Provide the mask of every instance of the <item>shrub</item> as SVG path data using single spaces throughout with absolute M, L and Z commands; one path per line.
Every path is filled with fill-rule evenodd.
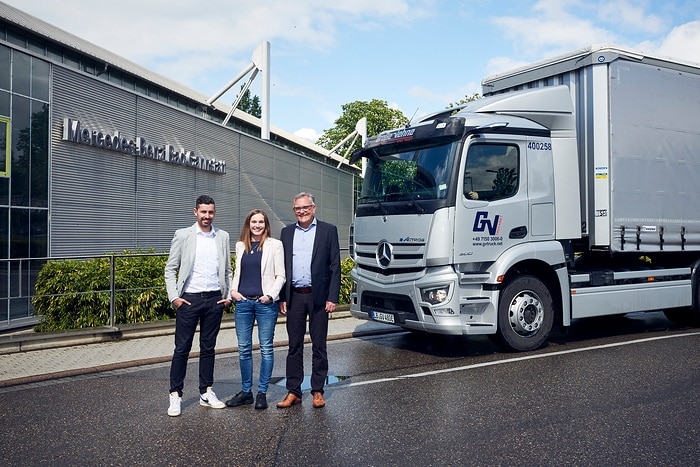
M 35 288 L 35 295 L 32 301 L 36 313 L 41 316 L 41 322 L 34 328 L 38 331 L 50 331 L 109 325 L 110 302 L 110 258 L 101 257 L 87 260 L 62 260 L 50 261 L 44 265 L 38 275 Z M 172 318 L 174 314 L 165 290 L 163 273 L 166 259 L 165 255 L 157 255 L 152 249 L 147 251 L 140 250 L 133 252 L 126 251 L 115 257 L 115 324 L 133 323 Z
M 341 278 L 340 291 L 339 304 L 345 305 L 350 303 L 350 296 L 352 284 L 350 273 L 355 264 L 351 257 L 347 257 L 341 261 Z
M 109 325 L 110 295 L 110 257 L 101 257 L 84 260 L 55 260 L 47 262 L 38 274 L 32 303 L 36 314 L 41 316 L 41 322 L 35 327 L 36 331 L 54 331 Z M 164 269 L 168 254 L 156 254 L 153 248 L 149 250 L 126 251 L 114 255 L 115 294 L 114 299 L 114 324 L 138 323 L 173 318 L 176 314 L 167 297 L 164 278 Z M 355 262 L 350 258 L 345 258 L 341 263 L 341 277 L 340 304 L 348 304 L 351 290 L 350 272 Z M 231 265 L 235 268 L 235 256 L 231 255 Z

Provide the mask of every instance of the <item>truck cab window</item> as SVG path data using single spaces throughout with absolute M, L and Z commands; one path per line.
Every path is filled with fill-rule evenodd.
M 445 145 L 436 145 L 418 148 L 403 152 L 384 154 L 368 165 L 360 200 L 360 204 L 381 201 L 431 200 L 446 199 L 450 181 L 450 172 L 453 168 L 458 142 L 453 142 Z
M 496 144 L 474 144 L 469 147 L 465 169 L 463 193 L 467 199 L 477 199 L 487 201 L 493 201 L 513 196 L 517 191 L 519 183 L 519 154 L 518 147 L 514 145 Z

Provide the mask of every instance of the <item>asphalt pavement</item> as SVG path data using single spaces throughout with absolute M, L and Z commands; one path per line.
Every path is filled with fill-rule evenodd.
M 170 361 L 174 347 L 174 319 L 162 322 L 87 329 L 55 333 L 39 333 L 29 330 L 0 334 L 0 387 L 5 387 L 57 378 Z M 401 331 L 399 327 L 356 319 L 346 310 L 334 312 L 329 322 L 329 340 Z M 217 343 L 217 354 L 237 352 L 237 342 L 234 323 L 232 315 L 225 315 Z M 275 332 L 275 347 L 288 346 L 285 316 L 280 315 Z M 197 333 L 194 340 L 190 358 L 199 357 L 199 337 Z M 258 347 L 257 328 L 253 332 L 254 349 Z

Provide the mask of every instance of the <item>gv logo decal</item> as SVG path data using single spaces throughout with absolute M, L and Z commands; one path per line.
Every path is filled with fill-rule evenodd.
M 490 235 L 496 235 L 500 232 L 501 216 L 496 214 L 493 220 L 488 220 L 488 211 L 477 211 L 473 227 L 473 232 L 485 232 L 487 229 Z

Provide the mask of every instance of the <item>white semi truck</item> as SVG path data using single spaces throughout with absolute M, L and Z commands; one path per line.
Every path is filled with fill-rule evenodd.
M 568 326 L 573 319 L 663 309 L 668 319 L 692 325 L 700 320 L 700 66 L 607 45 L 587 47 L 569 54 L 482 80 L 484 98 L 427 116 L 419 122 L 374 136 L 352 156 L 351 163 L 362 159 L 365 173 L 350 238 L 351 254 L 356 264 L 352 271 L 351 314 L 359 318 L 391 323 L 412 330 L 451 335 L 490 335 L 503 346 L 518 351 L 537 349 L 545 343 L 554 324 Z

